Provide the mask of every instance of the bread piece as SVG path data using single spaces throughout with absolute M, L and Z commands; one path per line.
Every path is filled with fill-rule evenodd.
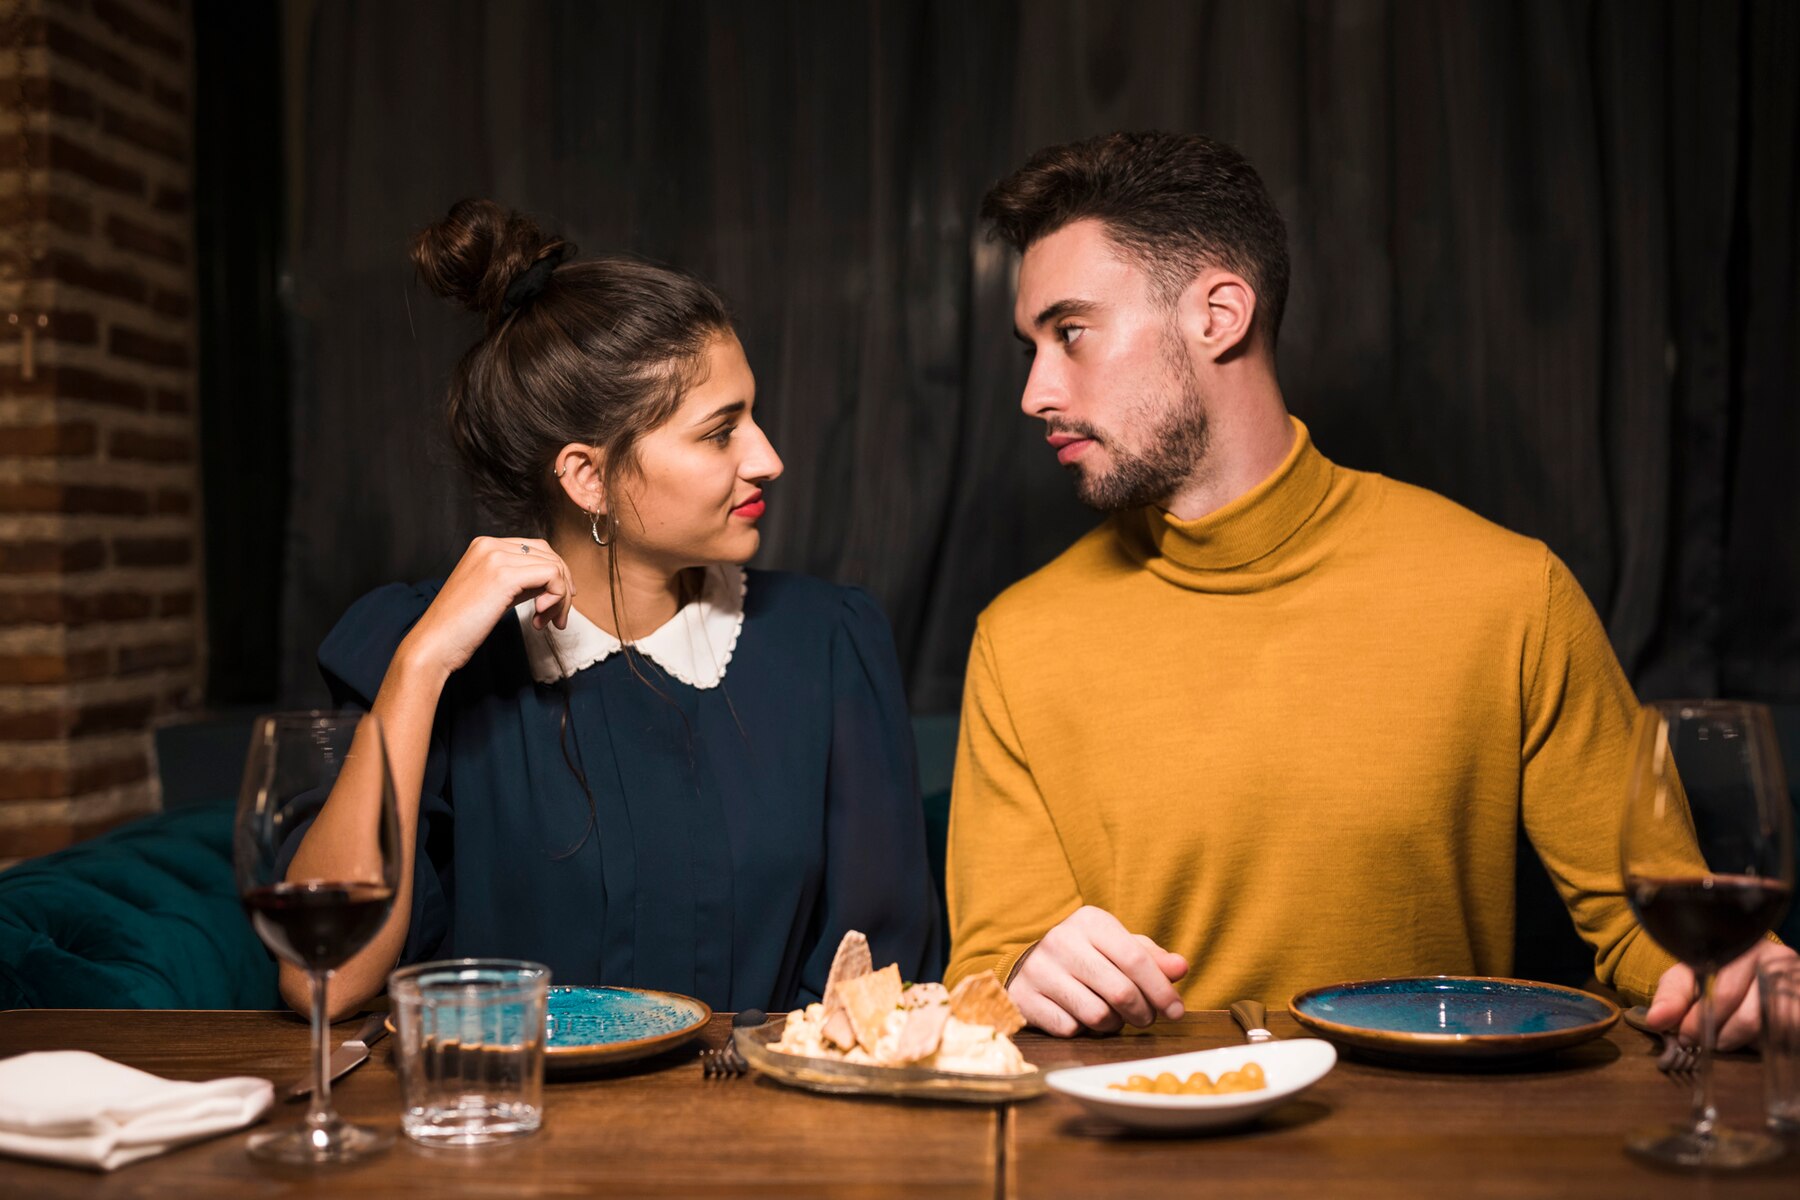
M 950 994 L 950 1011 L 962 1023 L 990 1026 L 1003 1036 L 1010 1036 L 1025 1026 L 1026 1022 L 1020 1010 L 994 976 L 985 971 L 964 979 Z
M 856 1045 L 856 1036 L 840 993 L 843 985 L 850 980 L 867 976 L 872 972 L 872 959 L 866 935 L 852 929 L 844 935 L 835 954 L 822 999 L 825 1010 L 825 1021 L 822 1032 L 827 1041 L 845 1052 Z
M 881 970 L 851 979 L 840 984 L 837 991 L 847 1011 L 858 1042 L 870 1053 L 874 1053 L 888 1017 L 899 1006 L 902 990 L 902 985 L 897 964 L 891 964 Z
M 951 1015 L 947 1000 L 909 1008 L 895 1051 L 888 1061 L 894 1066 L 915 1063 L 936 1053 L 941 1041 L 943 1031 Z
M 828 1014 L 821 1029 L 822 1038 L 840 1050 L 847 1052 L 856 1045 L 856 1036 L 848 1012 L 840 1002 L 837 1008 Z
M 850 979 L 870 974 L 873 970 L 871 953 L 866 936 L 859 931 L 851 930 L 844 935 L 835 954 L 822 999 L 828 1003 L 836 986 Z

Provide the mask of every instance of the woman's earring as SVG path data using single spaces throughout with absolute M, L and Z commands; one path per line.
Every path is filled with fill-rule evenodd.
M 591 526 L 591 534 L 594 541 L 598 546 L 605 547 L 610 543 L 601 537 L 599 527 L 601 516 L 600 510 L 596 509 L 590 512 Z

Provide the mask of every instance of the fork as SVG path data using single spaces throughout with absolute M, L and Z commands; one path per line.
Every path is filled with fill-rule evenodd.
M 746 1074 L 750 1066 L 736 1046 L 734 1033 L 722 1048 L 702 1051 L 699 1057 L 704 1078 L 734 1078 Z M 766 1022 L 767 1016 L 760 1009 L 746 1009 L 733 1017 L 733 1029 L 759 1026 Z
M 736 1049 L 734 1042 L 728 1042 L 724 1048 L 703 1050 L 699 1055 L 704 1079 L 727 1078 L 743 1075 L 748 1071 L 748 1064 Z
M 1685 1085 L 1690 1081 L 1698 1062 L 1700 1052 L 1698 1047 L 1683 1044 L 1677 1036 L 1653 1029 L 1645 1023 L 1646 1007 L 1639 1004 L 1623 1013 L 1626 1024 L 1659 1040 L 1659 1051 L 1655 1065 L 1659 1071 L 1679 1085 Z
M 1662 1050 L 1656 1061 L 1657 1068 L 1677 1084 L 1684 1085 L 1690 1082 L 1698 1061 L 1700 1051 L 1698 1047 L 1686 1045 L 1673 1036 L 1664 1036 Z

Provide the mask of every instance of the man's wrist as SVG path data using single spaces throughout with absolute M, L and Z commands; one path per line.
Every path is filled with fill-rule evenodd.
M 1041 939 L 1029 944 L 1020 952 L 1005 971 L 1002 980 L 1004 987 L 1009 988 L 1017 977 L 1019 972 L 1025 961 L 1041 943 Z

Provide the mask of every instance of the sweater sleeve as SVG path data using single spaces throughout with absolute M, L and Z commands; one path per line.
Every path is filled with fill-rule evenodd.
M 946 873 L 953 953 L 944 980 L 950 986 L 983 970 L 993 971 L 1004 985 L 1021 956 L 1054 926 L 1083 903 L 1056 828 L 1039 791 L 1009 715 L 991 644 L 984 630 L 978 627 L 967 672 L 952 793 Z
M 1528 653 L 1522 684 L 1525 689 L 1521 806 L 1526 833 L 1568 908 L 1578 934 L 1595 948 L 1595 977 L 1636 1001 L 1648 1001 L 1661 974 L 1675 961 L 1640 928 L 1623 893 L 1619 847 L 1634 718 L 1639 706 L 1592 606 L 1564 563 L 1545 551 L 1545 604 L 1535 660 Z

